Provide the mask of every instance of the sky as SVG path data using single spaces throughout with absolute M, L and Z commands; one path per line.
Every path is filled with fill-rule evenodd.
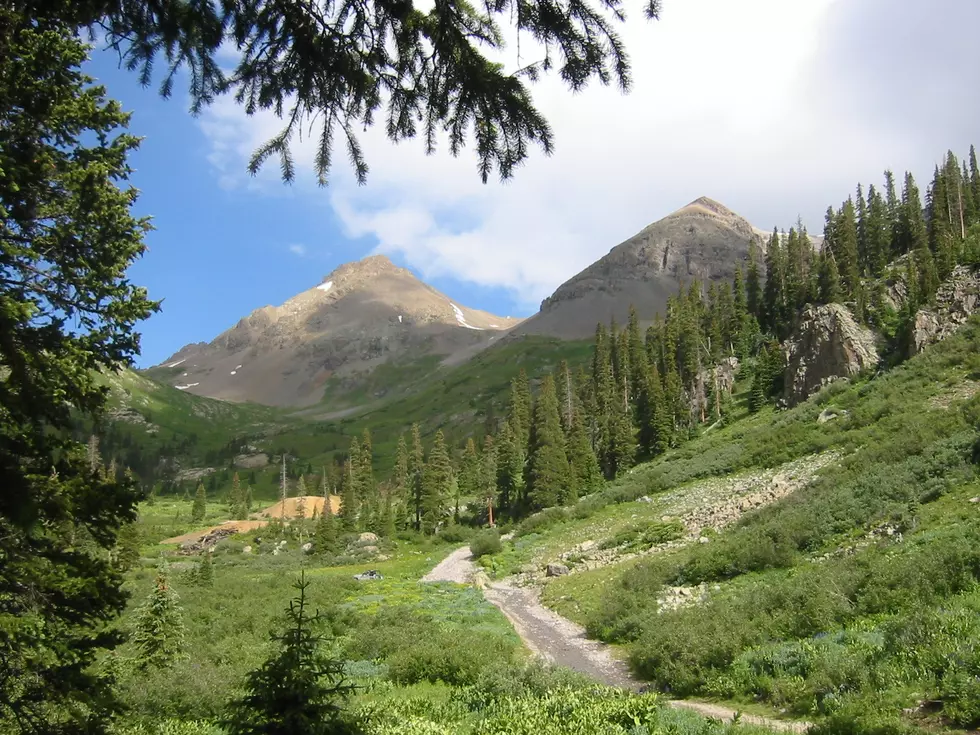
M 913 172 L 922 186 L 949 147 L 962 157 L 980 134 L 980 46 L 974 40 L 980 21 L 980 2 L 969 0 L 664 0 L 660 21 L 644 21 L 639 1 L 630 0 L 622 32 L 632 59 L 634 86 L 629 94 L 595 84 L 574 95 L 553 77 L 533 85 L 536 103 L 552 125 L 557 150 L 549 158 L 537 151 L 509 182 L 480 183 L 474 153 L 425 155 L 420 141 L 390 144 L 376 128 L 361 137 L 371 169 L 367 185 L 358 187 L 341 154 L 328 188 L 317 187 L 308 145 L 296 148 L 297 181 L 283 185 L 274 161 L 253 178 L 245 170 L 250 153 L 282 127 L 272 115 L 248 116 L 226 97 L 193 118 L 180 86 L 169 101 L 140 86 L 135 74 L 120 68 L 115 53 L 97 49 L 86 68 L 133 114 L 130 129 L 145 140 L 132 158 L 135 185 L 142 191 L 136 212 L 151 215 L 156 229 L 147 236 L 148 252 L 131 269 L 131 278 L 164 304 L 143 326 L 141 367 L 157 364 L 189 342 L 208 341 L 258 307 L 281 302 L 317 284 L 339 264 L 382 252 L 460 303 L 504 316 L 529 316 L 557 286 L 644 227 L 702 195 L 716 199 L 763 229 L 787 228 L 801 218 L 811 232 L 820 233 L 827 205 L 840 205 L 859 181 L 878 184 L 885 168 Z M 510 44 L 500 59 L 516 69 L 517 44 Z M 522 63 L 534 53 L 523 43 Z

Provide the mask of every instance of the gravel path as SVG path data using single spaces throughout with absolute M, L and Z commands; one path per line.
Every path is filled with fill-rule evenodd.
M 531 587 L 517 587 L 505 581 L 492 583 L 484 588 L 485 597 L 505 615 L 531 652 L 552 663 L 578 671 L 604 684 L 616 687 L 639 690 L 644 684 L 631 676 L 625 663 L 615 658 L 607 645 L 586 637 L 584 628 L 540 604 L 537 588 Z M 476 570 L 469 548 L 462 547 L 454 551 L 422 578 L 421 582 L 451 582 L 467 585 L 472 579 Z M 716 704 L 686 700 L 670 701 L 671 706 L 695 711 L 705 716 L 730 722 L 736 715 L 736 710 Z M 739 722 L 786 732 L 805 732 L 811 723 L 799 721 L 784 721 L 742 714 Z

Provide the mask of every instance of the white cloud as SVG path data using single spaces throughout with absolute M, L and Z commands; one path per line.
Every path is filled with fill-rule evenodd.
M 296 243 L 298 244 L 291 244 L 288 248 L 291 253 L 299 257 L 305 256 L 307 252 L 307 249 L 305 245 Z
M 876 112 L 854 104 L 852 89 L 881 83 L 881 74 L 902 74 L 888 59 L 901 60 L 911 47 L 921 55 L 937 44 L 972 49 L 963 70 L 978 68 L 976 46 L 918 36 L 914 21 L 905 21 L 905 6 L 926 5 L 915 0 L 666 0 L 661 22 L 630 20 L 622 30 L 633 58 L 635 86 L 629 95 L 596 86 L 574 96 L 552 77 L 535 86 L 535 99 L 554 127 L 557 151 L 549 159 L 537 152 L 509 183 L 481 185 L 470 150 L 457 160 L 442 152 L 427 158 L 417 140 L 391 146 L 378 127 L 367 132 L 363 140 L 371 170 L 367 187 L 357 187 L 340 155 L 326 197 L 349 235 L 374 241 L 377 251 L 400 255 L 426 277 L 449 276 L 482 285 L 508 287 L 528 309 L 573 274 L 646 225 L 699 196 L 710 195 L 743 214 L 763 229 L 791 224 L 800 213 L 812 231 L 820 232 L 825 206 L 843 199 L 858 180 L 877 181 L 885 166 L 929 168 L 947 145 L 964 145 L 959 131 L 979 128 L 980 118 L 968 93 L 947 97 L 944 115 L 916 121 L 916 126 L 884 124 Z M 222 187 L 248 186 L 271 195 L 283 195 L 275 161 L 253 180 L 243 171 L 250 152 L 282 126 L 272 115 L 246 119 L 230 99 L 222 99 L 203 115 L 201 125 L 211 144 L 210 158 Z M 296 151 L 300 196 L 312 185 L 312 145 L 302 144 Z M 925 84 L 902 88 L 906 105 L 912 110 Z M 318 191 L 310 207 L 322 207 L 324 192 Z M 904 22 L 903 44 L 891 40 Z M 848 69 L 838 68 L 841 57 L 850 60 Z M 945 13 L 944 28 L 957 26 Z M 935 0 L 954 7 L 958 0 Z M 958 129 L 942 121 L 958 119 Z

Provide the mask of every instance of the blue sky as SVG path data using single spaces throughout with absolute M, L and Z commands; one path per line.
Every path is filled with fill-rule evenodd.
M 839 205 L 858 183 L 880 183 L 884 168 L 913 171 L 922 188 L 948 147 L 963 156 L 980 129 L 980 98 L 967 92 L 980 87 L 980 48 L 972 37 L 980 21 L 980 3 L 961 0 L 751 0 L 667 0 L 658 22 L 630 19 L 621 30 L 633 61 L 634 85 L 630 95 L 598 86 L 573 96 L 552 76 L 534 86 L 535 100 L 555 132 L 556 152 L 548 159 L 536 153 L 508 184 L 480 184 L 472 154 L 425 156 L 418 141 L 391 145 L 376 127 L 360 137 L 371 168 L 367 187 L 357 187 L 340 154 L 328 189 L 315 186 L 309 142 L 296 147 L 297 182 L 288 188 L 279 181 L 275 161 L 253 179 L 245 172 L 249 154 L 281 128 L 272 114 L 245 115 L 229 97 L 219 99 L 196 119 L 187 113 L 186 86 L 177 85 L 171 101 L 139 86 L 136 75 L 119 69 L 114 53 L 97 51 L 86 69 L 134 114 L 130 130 L 146 139 L 132 159 L 142 196 L 136 209 L 155 218 L 147 255 L 132 269 L 132 279 L 164 301 L 162 312 L 144 323 L 142 367 L 158 363 L 187 343 L 211 339 L 257 307 L 279 303 L 316 284 L 336 266 L 374 252 L 384 253 L 460 303 L 506 316 L 527 316 L 561 283 L 652 222 L 702 195 L 717 199 L 763 230 L 793 225 L 800 216 L 811 232 L 821 232 L 827 205 Z M 524 41 L 521 59 L 513 44 L 499 58 L 506 65 L 525 64 L 535 51 Z
M 208 341 L 256 308 L 279 303 L 315 285 L 337 265 L 369 255 L 378 243 L 374 237 L 348 238 L 327 203 L 328 191 L 312 187 L 278 185 L 278 191 L 222 188 L 216 168 L 208 161 L 209 142 L 198 121 L 188 113 L 179 85 L 172 99 L 162 100 L 155 87 L 141 88 L 136 75 L 118 67 L 118 57 L 112 51 L 96 51 L 85 69 L 133 114 L 130 131 L 145 138 L 139 150 L 132 155 L 133 183 L 142 191 L 136 209 L 140 215 L 152 215 L 155 230 L 147 235 L 148 252 L 129 271 L 134 282 L 147 287 L 153 299 L 164 299 L 162 311 L 143 323 L 141 367 L 157 364 L 188 342 Z M 430 283 L 461 303 L 504 315 L 525 313 L 506 290 L 478 286 L 444 276 L 429 279 Z M 393 259 L 407 267 L 411 265 L 394 253 Z

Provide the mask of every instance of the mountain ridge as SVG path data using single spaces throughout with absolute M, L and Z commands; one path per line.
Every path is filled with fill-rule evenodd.
M 681 284 L 693 280 L 723 282 L 732 279 L 736 266 L 747 261 L 750 242 L 754 243 L 762 255 L 765 244 L 765 233 L 721 203 L 706 196 L 702 196 L 649 225 L 614 247 L 605 255 L 560 285 L 553 294 L 544 300 L 538 313 L 526 320 L 514 330 L 514 334 L 537 334 L 569 339 L 584 338 L 592 334 L 597 322 L 624 321 L 631 305 L 635 306 L 642 320 L 648 322 L 659 312 L 663 313 L 668 298 L 676 293 Z
M 268 305 L 256 309 L 209 342 L 188 344 L 152 369 L 152 374 L 177 388 L 208 397 L 281 406 L 305 406 L 318 403 L 328 380 L 345 380 L 352 384 L 382 363 L 433 355 L 449 358 L 461 350 L 467 354 L 478 352 L 520 321 L 460 305 L 383 255 L 376 255 L 340 265 L 318 284 L 297 294 L 278 306 Z

